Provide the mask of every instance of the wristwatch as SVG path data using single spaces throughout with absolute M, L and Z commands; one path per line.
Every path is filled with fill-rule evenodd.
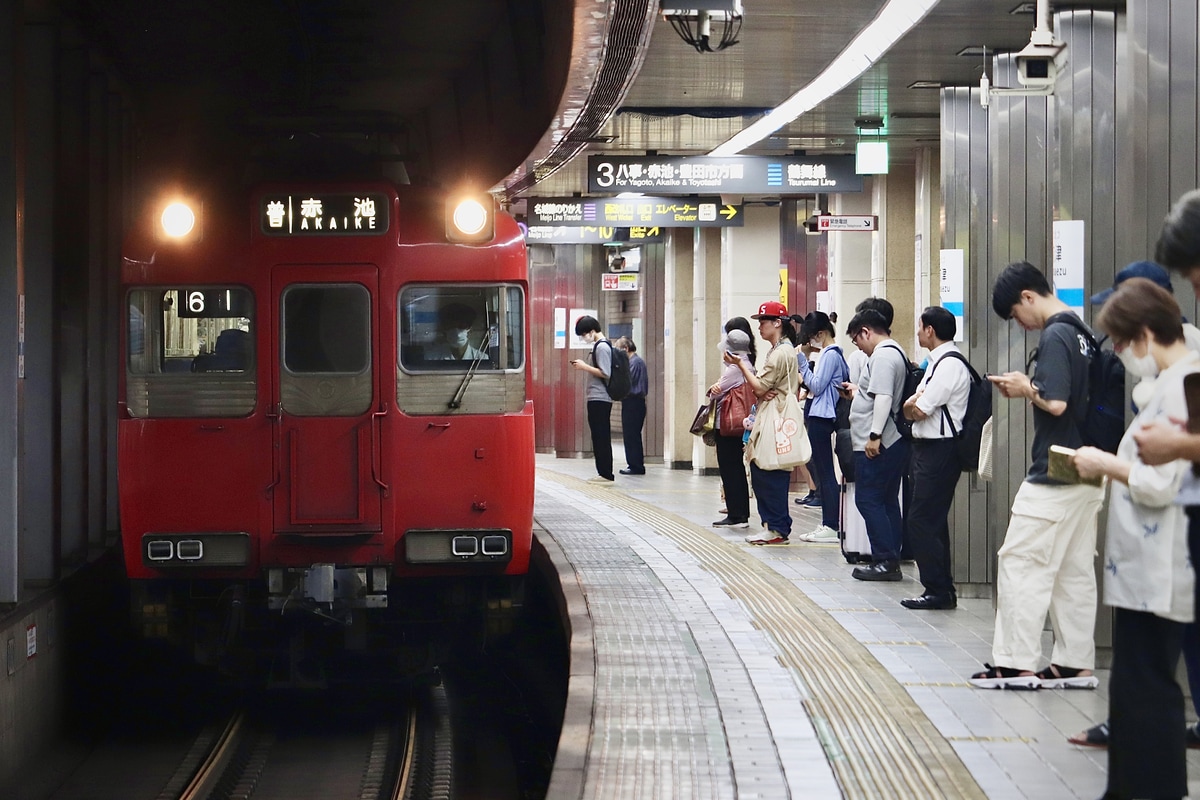
M 870 441 L 876 441 L 881 440 L 882 436 L 880 433 L 871 432 L 868 437 Z

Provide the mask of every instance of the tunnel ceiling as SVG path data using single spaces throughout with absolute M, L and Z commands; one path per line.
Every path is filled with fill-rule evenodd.
M 139 165 L 143 172 L 164 177 L 214 176 L 224 169 L 255 172 L 269 178 L 296 161 L 311 165 L 344 159 L 349 151 L 368 154 L 371 162 L 403 166 L 412 181 L 490 187 L 520 165 L 549 127 L 563 92 L 570 62 L 574 5 L 570 0 L 445 0 L 441 2 L 308 0 L 175 0 L 155 4 L 131 0 L 78 0 L 60 7 L 118 78 L 133 107 Z

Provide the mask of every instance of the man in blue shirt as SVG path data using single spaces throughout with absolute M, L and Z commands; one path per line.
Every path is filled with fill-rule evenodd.
M 621 475 L 644 475 L 645 471 L 642 432 L 647 412 L 646 399 L 648 392 L 648 377 L 646 363 L 637 353 L 636 344 L 628 337 L 621 337 L 616 341 L 617 346 L 629 354 L 631 387 L 629 393 L 621 402 L 622 433 L 628 467 L 619 471 Z

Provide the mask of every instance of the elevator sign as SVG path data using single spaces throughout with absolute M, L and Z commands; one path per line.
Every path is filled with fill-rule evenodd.
M 869 232 L 877 230 L 877 216 L 871 215 L 822 215 L 817 217 L 818 225 L 818 231 L 860 231 Z
M 630 197 L 593 197 L 529 198 L 527 205 L 527 221 L 530 226 L 597 226 L 618 228 L 647 227 L 741 227 L 743 223 L 742 205 L 723 203 L 720 197 L 674 196 L 668 197 L 634 196 Z

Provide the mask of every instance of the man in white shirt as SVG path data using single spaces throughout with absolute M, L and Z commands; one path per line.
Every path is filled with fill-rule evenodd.
M 920 316 L 918 343 L 930 351 L 925 375 L 914 394 L 904 405 L 904 417 L 913 420 L 911 470 L 913 493 L 907 515 L 907 533 L 919 570 L 924 591 L 921 596 L 902 600 L 901 605 L 914 610 L 954 609 L 957 605 L 951 565 L 948 514 L 962 470 L 955 440 L 956 433 L 962 430 L 971 384 L 971 377 L 965 361 L 953 341 L 956 331 L 956 320 L 951 312 L 941 306 L 926 308 Z

